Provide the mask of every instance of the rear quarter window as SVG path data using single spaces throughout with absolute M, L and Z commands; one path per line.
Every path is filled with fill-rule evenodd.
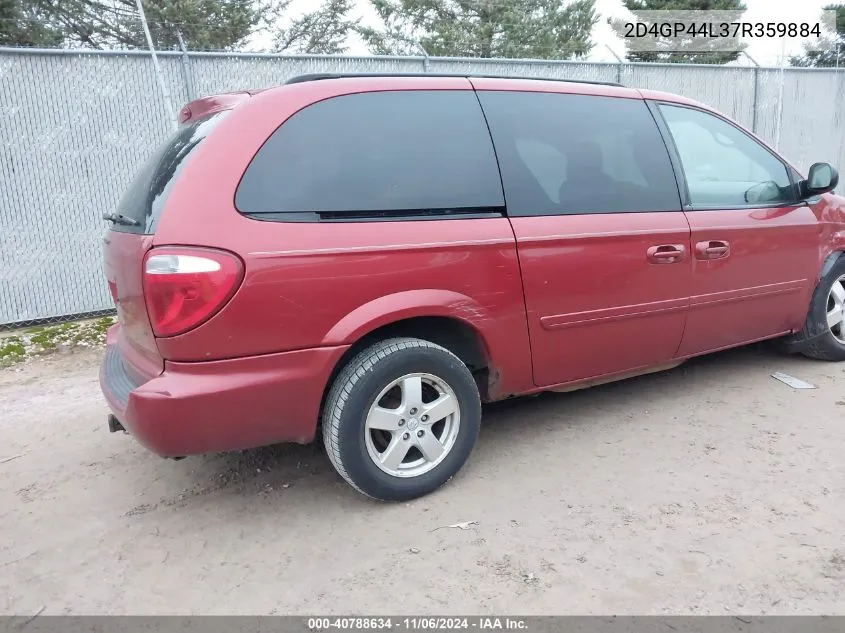
M 136 221 L 137 225 L 112 224 L 111 230 L 144 234 L 153 234 L 160 219 L 168 196 L 189 158 L 229 111 L 222 111 L 197 120 L 181 127 L 159 146 L 153 154 L 143 165 L 124 194 L 117 208 L 118 213 Z
M 250 163 L 235 194 L 238 211 L 258 218 L 293 221 L 358 220 L 449 214 L 503 212 L 504 199 L 493 146 L 478 101 L 472 91 L 393 91 L 339 96 L 310 105 L 292 116 L 271 135 Z

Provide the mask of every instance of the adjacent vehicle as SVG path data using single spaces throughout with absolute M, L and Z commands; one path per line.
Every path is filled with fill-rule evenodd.
M 320 427 L 330 460 L 343 478 L 365 495 L 384 500 L 407 500 L 436 490 L 464 465 L 479 434 L 481 403 L 547 390 L 569 390 L 671 367 L 697 355 L 782 336 L 785 348 L 824 360 L 845 361 L 845 199 L 832 194 L 839 175 L 828 163 L 813 164 L 806 178 L 751 133 L 706 106 L 675 95 L 608 84 L 466 76 L 319 76 L 303 76 L 273 89 L 203 98 L 183 108 L 179 130 L 146 163 L 114 212 L 105 241 L 105 270 L 120 320 L 110 331 L 100 381 L 111 410 L 110 429 L 128 431 L 153 452 L 169 457 L 313 440 Z

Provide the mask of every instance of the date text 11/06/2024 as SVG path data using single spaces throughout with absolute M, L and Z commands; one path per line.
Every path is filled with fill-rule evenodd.
M 763 23 L 735 22 L 688 22 L 684 21 L 668 22 L 653 22 L 649 24 L 642 22 L 625 22 L 624 27 L 624 37 L 629 38 L 661 37 L 668 38 L 687 37 L 710 38 L 731 38 L 748 37 L 752 38 L 777 37 L 813 37 L 820 38 L 822 34 L 821 24 L 799 23 L 777 23 L 773 22 Z
M 383 617 L 320 617 L 308 619 L 307 624 L 308 629 L 314 631 L 345 630 L 360 630 L 367 631 L 384 630 L 435 631 L 460 630 L 527 630 L 527 625 L 524 619 L 505 617 L 477 617 L 473 618 L 457 617 L 403 617 L 399 618 Z

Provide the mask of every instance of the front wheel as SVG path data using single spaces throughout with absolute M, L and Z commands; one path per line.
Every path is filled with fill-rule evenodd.
M 461 468 L 469 456 L 479 433 L 481 413 L 479 393 L 472 374 L 463 362 L 445 348 L 420 339 L 396 338 L 374 344 L 353 358 L 335 379 L 325 403 L 322 422 L 324 443 L 331 462 L 340 475 L 350 484 L 365 495 L 384 501 L 402 501 L 425 495 L 439 488 Z
M 804 330 L 801 335 L 808 341 L 801 351 L 805 355 L 812 358 L 831 361 L 845 361 L 845 257 L 841 257 L 821 280 L 814 293 Z

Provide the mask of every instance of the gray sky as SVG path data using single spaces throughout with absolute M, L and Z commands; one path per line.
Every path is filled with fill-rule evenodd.
M 747 10 L 742 20 L 748 22 L 772 22 L 779 23 L 800 22 L 817 23 L 824 4 L 829 4 L 832 0 L 755 0 L 745 0 Z M 588 58 L 592 61 L 614 61 L 614 57 L 608 47 L 624 58 L 624 44 L 607 23 L 606 17 L 624 18 L 628 12 L 623 8 L 622 0 L 597 0 L 596 4 L 600 19 L 593 32 L 593 40 L 596 45 Z M 782 54 L 790 55 L 802 51 L 802 40 L 797 38 L 753 38 L 745 40 L 748 44 L 747 52 L 761 65 L 779 65 Z M 364 24 L 377 26 L 379 21 L 367 0 L 356 0 L 354 15 L 361 18 Z M 348 53 L 354 55 L 365 55 L 369 52 L 356 36 L 350 37 Z M 292 11 L 302 11 L 317 4 L 320 0 L 296 0 L 291 6 Z M 261 41 L 256 41 L 257 48 L 261 49 Z

